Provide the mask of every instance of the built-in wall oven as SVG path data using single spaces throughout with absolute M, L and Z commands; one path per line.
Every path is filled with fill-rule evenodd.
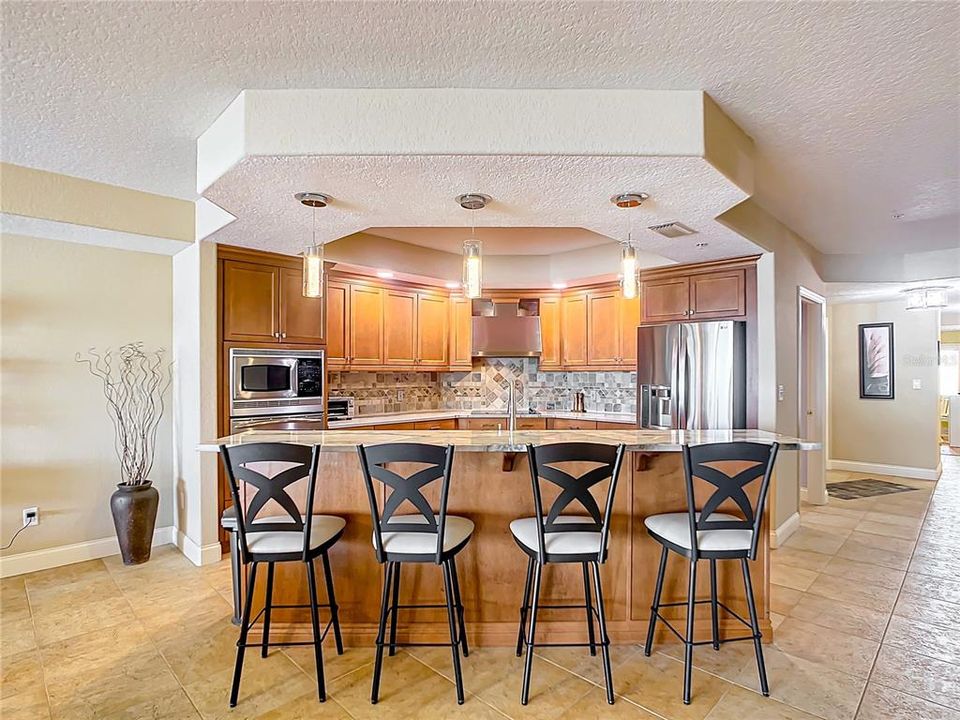
M 229 354 L 229 369 L 231 433 L 247 429 L 306 429 L 290 425 L 295 422 L 320 429 L 323 425 L 326 408 L 324 350 L 293 350 L 232 348 Z

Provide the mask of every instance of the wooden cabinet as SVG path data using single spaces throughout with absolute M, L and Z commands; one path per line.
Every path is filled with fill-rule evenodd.
M 538 366 L 540 370 L 558 369 L 561 365 L 561 338 L 560 333 L 561 301 L 559 297 L 540 298 L 540 308 L 542 351 Z
M 324 299 L 303 297 L 303 282 L 302 269 L 280 268 L 280 299 L 279 304 L 281 341 L 288 343 L 323 344 L 325 339 L 325 326 L 323 316 Z
M 388 288 L 383 291 L 383 308 L 384 342 L 383 360 L 385 365 L 411 366 L 417 362 L 417 293 Z
M 586 293 L 574 293 L 563 296 L 561 303 L 561 315 L 560 319 L 561 335 L 561 364 L 567 366 L 586 365 L 588 359 L 587 354 L 587 335 L 588 317 L 587 298 Z
M 588 311 L 587 324 L 588 331 L 587 340 L 587 364 L 593 366 L 609 366 L 618 365 L 620 361 L 621 330 L 620 323 L 620 293 L 614 290 L 592 291 L 587 294 L 587 307 Z
M 269 264 L 228 259 L 222 261 L 222 340 L 230 342 L 286 343 L 315 345 L 324 343 L 323 300 L 319 298 L 305 298 L 302 294 L 302 275 L 300 269 Z
M 547 429 L 554 430 L 597 430 L 597 421 L 560 418 L 547 418 Z
M 339 369 L 345 367 L 348 363 L 349 347 L 349 285 L 332 281 L 328 283 L 325 301 L 326 305 L 326 361 L 329 369 Z
M 471 301 L 463 297 L 455 297 L 450 299 L 449 342 L 449 366 L 451 370 L 472 370 Z
M 427 421 L 419 421 L 415 423 L 415 429 L 420 430 L 453 430 L 457 429 L 457 421 L 454 419 L 439 419 L 441 420 Z
M 350 284 L 349 289 L 349 306 L 348 311 L 349 327 L 348 338 L 349 336 L 348 361 L 351 366 L 383 366 L 383 292 L 380 288 Z
M 223 339 L 229 341 L 264 342 L 278 342 L 280 334 L 279 323 L 280 268 L 274 266 L 230 260 L 222 262 L 222 273 Z
M 725 270 L 690 272 L 681 275 L 657 276 L 641 279 L 641 293 L 643 298 L 641 318 L 642 323 L 655 323 L 740 318 L 745 317 L 747 313 L 746 280 L 747 268 L 741 267 Z
M 745 293 L 745 271 L 741 269 L 727 272 L 718 272 L 699 274 L 690 276 L 690 306 L 689 317 L 694 320 L 739 317 L 744 315 L 746 310 Z
M 620 341 L 620 364 L 627 369 L 635 369 L 637 364 L 637 331 L 640 321 L 641 302 L 639 297 L 632 299 L 620 298 L 620 326 L 621 330 Z
M 445 296 L 422 293 L 418 293 L 416 299 L 416 364 L 421 367 L 438 368 L 446 367 L 448 363 L 448 337 L 449 317 L 448 300 Z
M 601 430 L 624 430 L 637 429 L 637 425 L 633 423 L 613 422 L 603 421 L 596 421 L 596 429 Z

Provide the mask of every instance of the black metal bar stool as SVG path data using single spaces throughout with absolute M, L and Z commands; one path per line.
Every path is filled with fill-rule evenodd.
M 242 610 L 235 668 L 229 706 L 236 707 L 244 656 L 249 630 L 263 617 L 263 639 L 259 644 L 262 657 L 266 657 L 270 646 L 314 645 L 319 701 L 326 700 L 322 653 L 322 642 L 332 625 L 334 631 L 338 655 L 344 653 L 328 550 L 342 536 L 346 522 L 340 517 L 313 514 L 317 471 L 320 451 L 318 447 L 279 443 L 253 443 L 220 448 L 236 511 L 236 529 L 240 557 L 244 565 L 250 565 L 246 597 Z M 272 600 L 274 569 L 277 562 L 303 562 L 306 566 L 310 605 L 273 605 Z M 271 609 L 310 608 L 313 642 L 269 642 Z M 258 565 L 267 564 L 265 606 L 251 621 L 250 617 Z M 306 512 L 302 516 L 287 487 L 307 477 Z M 314 560 L 318 557 L 322 559 L 328 603 L 318 604 Z M 257 491 L 244 510 L 240 499 L 240 482 L 253 486 Z M 269 477 L 250 466 L 277 463 L 285 468 Z M 320 606 L 330 609 L 331 619 L 321 632 L 318 612 Z M 263 509 L 278 505 L 286 514 L 261 515 Z
M 756 558 L 761 523 L 772 471 L 779 446 L 743 442 L 710 444 L 682 447 L 688 510 L 684 512 L 660 514 L 647 517 L 644 522 L 651 537 L 663 546 L 644 651 L 648 657 L 651 653 L 657 620 L 661 621 L 685 644 L 683 702 L 689 705 L 691 695 L 693 646 L 710 644 L 718 651 L 721 643 L 753 639 L 761 689 L 764 696 L 769 696 L 759 627 L 748 562 Z M 749 622 L 717 599 L 716 561 L 725 559 L 740 559 L 749 613 Z M 686 602 L 660 603 L 669 550 L 689 559 L 689 582 Z M 712 640 L 693 642 L 695 605 L 711 604 Z M 719 608 L 752 630 L 750 635 L 719 640 Z M 696 600 L 697 562 L 702 559 L 710 561 L 711 598 Z M 686 606 L 686 633 L 682 636 L 659 611 L 661 607 Z M 695 477 L 716 488 L 701 509 L 696 509 L 694 481 Z M 744 489 L 759 478 L 761 482 L 754 504 L 749 499 Z M 743 517 L 717 511 L 728 500 L 736 505 Z M 732 476 L 723 470 L 726 466 L 737 468 Z
M 376 641 L 377 650 L 370 701 L 375 704 L 378 700 L 387 619 L 390 618 L 389 653 L 393 657 L 398 646 L 451 646 L 458 704 L 464 704 L 464 694 L 459 652 L 469 655 L 455 556 L 469 543 L 475 525 L 470 519 L 446 514 L 454 447 L 411 443 L 397 443 L 358 448 L 368 494 L 373 522 L 373 544 L 378 562 L 386 565 L 378 633 Z M 443 569 L 445 605 L 399 605 L 400 570 L 403 563 L 434 563 Z M 450 643 L 397 643 L 396 638 L 398 611 L 402 608 L 447 608 Z M 420 490 L 441 479 L 439 507 L 435 512 Z M 389 463 L 409 463 L 428 466 L 406 476 L 385 467 Z M 373 480 L 378 481 L 390 489 L 380 508 Z M 395 513 L 407 500 L 418 513 L 399 515 Z
M 561 443 L 527 448 L 533 489 L 535 516 L 511 521 L 510 529 L 518 545 L 528 556 L 528 567 L 520 615 L 517 649 L 518 658 L 526 644 L 526 656 L 520 703 L 527 705 L 534 650 L 535 646 L 589 647 L 591 655 L 596 655 L 597 645 L 601 647 L 607 702 L 613 705 L 614 696 L 604 604 L 599 567 L 606 560 L 610 521 L 624 447 L 589 443 Z M 540 603 L 542 567 L 553 563 L 577 563 L 582 564 L 585 605 L 544 605 Z M 535 643 L 536 620 L 539 609 L 585 609 L 588 635 L 588 643 Z M 548 481 L 562 489 L 545 516 L 543 511 L 541 480 Z M 565 463 L 589 463 L 598 465 L 577 477 L 555 466 Z M 592 487 L 609 480 L 603 512 L 591 492 Z M 565 514 L 576 500 L 587 515 Z M 596 595 L 596 605 L 592 599 L 589 568 L 592 572 Z M 597 622 L 600 638 L 597 642 L 594 629 L 594 617 Z M 529 634 L 524 638 L 528 612 L 530 617 Z

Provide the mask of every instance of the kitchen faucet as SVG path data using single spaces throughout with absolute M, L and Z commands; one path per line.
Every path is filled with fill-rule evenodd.
M 516 392 L 517 388 L 522 388 L 520 380 L 515 380 L 509 385 L 508 406 L 508 432 L 513 433 L 516 429 Z

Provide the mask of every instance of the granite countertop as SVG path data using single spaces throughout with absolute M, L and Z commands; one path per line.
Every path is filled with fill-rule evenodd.
M 701 431 L 613 430 L 541 430 L 506 432 L 497 431 L 431 430 L 366 431 L 362 430 L 329 430 L 320 432 L 308 431 L 248 431 L 198 445 L 200 451 L 217 451 L 220 444 L 229 446 L 257 442 L 286 442 L 321 446 L 325 452 L 354 452 L 357 445 L 403 442 L 419 442 L 440 445 L 453 444 L 458 451 L 477 452 L 525 452 L 528 442 L 536 445 L 559 442 L 591 442 L 609 444 L 625 444 L 629 452 L 678 452 L 685 445 L 737 441 L 766 443 L 779 442 L 782 450 L 818 450 L 822 446 L 818 443 L 760 430 L 705 430 Z
M 433 410 L 356 416 L 350 419 L 329 421 L 329 429 L 343 429 L 361 426 L 454 419 L 464 419 L 507 418 L 507 411 Z M 636 415 L 631 413 L 552 411 L 522 412 L 517 413 L 518 418 L 551 418 L 636 424 Z

